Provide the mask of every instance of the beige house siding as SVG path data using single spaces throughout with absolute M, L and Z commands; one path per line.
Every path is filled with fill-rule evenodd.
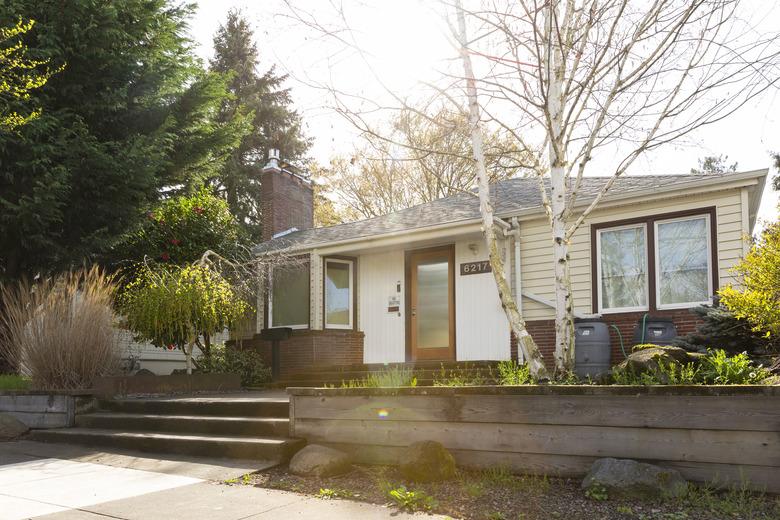
M 573 236 L 570 250 L 572 283 L 575 311 L 586 314 L 592 313 L 591 258 L 591 247 L 590 224 L 620 220 L 715 206 L 716 212 L 718 245 L 717 243 L 719 284 L 723 286 L 733 280 L 729 269 L 742 257 L 744 249 L 743 237 L 749 226 L 743 208 L 745 197 L 739 187 L 712 193 L 671 197 L 659 200 L 608 207 L 597 209 Z M 550 301 L 554 301 L 551 243 L 549 227 L 546 219 L 521 220 L 521 245 L 522 291 Z M 525 297 L 522 302 L 525 319 L 530 320 L 554 319 L 554 309 Z

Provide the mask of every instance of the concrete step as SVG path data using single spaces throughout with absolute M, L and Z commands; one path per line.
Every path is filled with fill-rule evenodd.
M 99 401 L 98 408 L 103 411 L 130 414 L 155 415 L 159 414 L 168 415 L 210 416 L 235 417 L 264 417 L 287 418 L 289 414 L 289 401 L 285 399 L 274 399 L 254 400 L 221 398 L 223 399 L 125 399 L 103 400 Z
M 257 438 L 216 435 L 191 435 L 145 431 L 135 431 L 131 432 L 103 429 L 78 428 L 34 430 L 27 435 L 26 440 L 75 444 L 94 446 L 102 446 L 162 454 L 205 455 L 216 458 L 248 459 L 285 462 L 306 443 L 305 441 L 281 438 Z
M 76 426 L 82 428 L 105 429 L 129 431 L 148 431 L 193 434 L 210 434 L 234 436 L 271 437 L 286 437 L 289 433 L 289 418 L 261 417 L 237 417 L 177 415 L 133 414 L 125 413 L 99 412 L 88 414 L 81 414 L 76 416 Z

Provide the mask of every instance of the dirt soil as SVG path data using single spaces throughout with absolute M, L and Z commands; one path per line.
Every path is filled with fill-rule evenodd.
M 228 483 L 235 485 L 250 485 L 285 490 L 317 496 L 323 499 L 346 499 L 399 506 L 389 496 L 388 491 L 404 486 L 410 491 L 422 491 L 432 497 L 428 505 L 410 506 L 407 510 L 425 510 L 458 519 L 499 520 L 546 520 L 551 519 L 580 520 L 676 520 L 763 519 L 780 520 L 780 497 L 737 490 L 726 492 L 715 492 L 708 488 L 693 486 L 687 498 L 646 501 L 599 496 L 589 498 L 580 488 L 580 480 L 511 475 L 507 471 L 499 469 L 481 471 L 459 470 L 457 478 L 447 482 L 423 484 L 405 482 L 395 467 L 356 465 L 352 472 L 341 476 L 322 479 L 292 475 L 286 466 L 280 466 Z

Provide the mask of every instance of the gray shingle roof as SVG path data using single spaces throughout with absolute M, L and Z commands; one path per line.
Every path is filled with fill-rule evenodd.
M 480 219 L 478 199 L 472 195 L 463 193 L 408 208 L 382 216 L 333 226 L 299 231 L 257 245 L 254 249 L 255 253 L 275 251 L 286 248 L 305 249 L 340 241 L 413 230 L 443 224 Z M 492 185 L 492 195 L 496 216 L 506 216 L 536 209 L 542 214 L 541 197 L 538 182 L 536 178 L 517 178 L 502 181 Z M 657 189 L 695 184 L 704 179 L 721 180 L 738 174 L 730 173 L 699 175 L 648 175 L 626 176 L 618 178 L 606 198 Z M 598 194 L 609 177 L 584 177 L 582 188 L 578 197 L 579 202 L 589 201 Z

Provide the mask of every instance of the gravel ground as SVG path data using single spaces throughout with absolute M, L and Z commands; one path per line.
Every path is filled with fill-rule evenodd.
M 395 468 L 382 466 L 356 466 L 352 472 L 343 476 L 320 479 L 289 474 L 286 466 L 279 466 L 269 470 L 251 475 L 230 484 L 266 487 L 319 496 L 324 499 L 348 499 L 381 504 L 394 503 L 388 496 L 388 491 L 405 485 L 407 490 L 422 491 L 431 496 L 430 511 L 459 519 L 498 520 L 543 520 L 560 518 L 567 520 L 653 520 L 780 519 L 780 497 L 736 491 L 717 493 L 695 486 L 687 498 L 678 500 L 643 501 L 611 498 L 600 500 L 588 498 L 580 488 L 580 480 L 514 476 L 500 469 L 481 471 L 460 470 L 457 479 L 442 483 L 420 484 L 405 483 Z

